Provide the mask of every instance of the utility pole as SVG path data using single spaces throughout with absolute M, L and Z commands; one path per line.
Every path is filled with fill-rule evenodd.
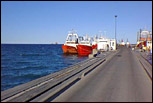
M 115 51 L 117 49 L 117 45 L 116 32 L 116 21 L 117 15 L 115 15 L 115 40 L 116 44 Z
M 116 21 L 117 15 L 115 15 L 115 41 L 116 39 Z

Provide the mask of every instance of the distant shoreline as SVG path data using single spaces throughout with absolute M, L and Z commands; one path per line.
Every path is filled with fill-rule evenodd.
M 58 44 L 26 44 L 26 45 L 58 45 Z M 15 43 L 1 43 L 1 46 L 2 44 L 15 44 Z M 136 44 L 131 44 L 131 45 L 136 45 Z M 19 43 L 16 43 L 20 45 Z M 63 45 L 63 44 L 60 44 L 60 45 Z M 23 44 L 21 43 L 21 44 Z
M 25 45 L 59 45 L 57 44 L 22 44 Z M 12 43 L 1 43 L 1 46 L 3 44 L 7 44 L 12 45 L 10 44 L 15 45 L 13 44 L 18 45 L 18 42 L 17 44 L 13 43 Z M 19 44 L 20 45 L 23 43 Z M 60 45 L 62 45 L 61 43 Z

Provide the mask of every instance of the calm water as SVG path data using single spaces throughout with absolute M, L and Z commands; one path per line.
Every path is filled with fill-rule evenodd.
M 13 87 L 30 81 L 49 74 L 60 70 L 75 63 L 79 62 L 83 60 L 87 59 L 87 57 L 79 57 L 76 55 L 64 55 L 60 44 L 56 45 L 52 44 L 1 44 L 1 91 L 8 89 Z

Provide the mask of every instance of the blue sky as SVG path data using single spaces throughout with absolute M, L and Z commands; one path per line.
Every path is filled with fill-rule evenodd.
M 114 38 L 115 30 L 115 19 L 114 15 L 118 15 L 117 20 L 117 39 L 119 40 L 123 39 L 125 42 L 128 39 L 130 43 L 136 43 L 136 34 L 139 29 L 146 27 L 147 29 L 152 31 L 152 1 L 1 1 L 1 43 L 10 43 L 43 44 L 48 44 L 57 42 L 63 44 L 67 36 L 68 31 L 73 29 L 77 31 L 78 35 L 82 36 L 87 34 L 92 37 L 96 35 L 96 34 L 100 35 L 100 31 L 102 31 L 102 36 L 105 36 L 109 38 Z

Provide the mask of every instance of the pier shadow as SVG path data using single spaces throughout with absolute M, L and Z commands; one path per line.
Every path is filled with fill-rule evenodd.
M 55 94 L 45 101 L 45 102 L 49 102 L 53 101 L 53 100 L 64 92 L 72 86 L 77 83 L 80 79 L 81 78 L 77 78 L 77 79 L 65 87 Z

